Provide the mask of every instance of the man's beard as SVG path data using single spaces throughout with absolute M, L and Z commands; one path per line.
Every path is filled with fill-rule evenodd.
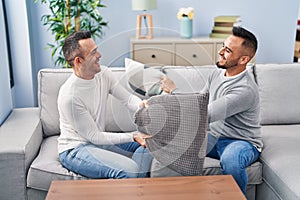
M 216 64 L 218 68 L 222 69 L 226 69 L 234 67 L 238 65 L 238 62 L 237 61 L 233 64 L 221 65 L 219 60 L 218 62 L 217 60 Z

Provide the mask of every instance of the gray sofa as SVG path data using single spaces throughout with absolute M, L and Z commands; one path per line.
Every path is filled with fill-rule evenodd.
M 56 99 L 61 84 L 71 75 L 72 71 L 68 69 L 44 69 L 39 72 L 38 89 L 39 108 L 28 108 L 14 109 L 6 121 L 0 128 L 0 199 L 6 200 L 37 199 L 45 199 L 48 190 L 52 180 L 82 179 L 86 178 L 68 171 L 59 164 L 57 152 L 57 138 L 59 134 L 59 122 Z M 300 175 L 298 171 L 300 164 L 298 157 L 300 150 L 297 143 L 300 143 L 300 94 L 299 90 L 300 82 L 300 64 L 258 64 L 254 66 L 250 66 L 248 70 L 253 74 L 253 78 L 257 81 L 259 87 L 261 99 L 261 120 L 263 139 L 265 145 L 259 161 L 250 166 L 247 170 L 249 181 L 247 192 L 247 198 L 261 200 L 300 199 Z M 182 91 L 197 91 L 205 82 L 208 74 L 215 66 L 179 67 L 170 66 L 161 68 L 166 74 L 172 78 Z M 129 113 L 116 99 L 110 97 L 106 122 L 106 130 L 114 132 L 127 131 L 132 131 L 136 129 L 132 117 L 133 113 Z M 204 175 L 215 175 L 220 174 L 219 161 L 205 157 L 204 170 Z M 141 94 L 136 93 L 130 88 L 124 68 L 111 68 L 121 84 L 130 91 L 143 98 Z M 168 169 L 162 168 L 152 173 L 156 176 Z M 152 163 L 154 168 L 157 163 Z

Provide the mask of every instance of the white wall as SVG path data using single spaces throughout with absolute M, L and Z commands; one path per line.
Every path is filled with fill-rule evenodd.
M 14 107 L 28 107 L 36 105 L 36 96 L 34 92 L 34 85 L 33 72 L 32 69 L 36 68 L 32 66 L 31 57 L 31 52 L 30 43 L 28 22 L 26 0 L 5 0 L 5 4 L 8 18 L 8 27 L 10 42 L 12 61 L 14 79 L 15 85 L 13 91 Z M 38 56 L 37 54 L 33 56 Z
M 0 78 L 1 82 L 0 87 L 0 127 L 2 123 L 7 117 L 11 111 L 12 107 L 12 100 L 10 84 L 9 77 L 9 76 L 8 55 L 6 49 L 7 49 L 6 36 L 5 32 L 2 30 L 5 30 L 4 18 L 3 14 L 2 9 L 3 8 L 2 1 L 0 1 L 0 50 L 1 59 L 0 60 Z
M 229 0 L 225 1 L 215 0 L 193 0 L 185 1 L 163 0 L 158 0 L 158 9 L 149 11 L 154 16 L 154 31 L 155 37 L 162 36 L 179 36 L 179 22 L 176 16 L 177 12 L 180 7 L 186 7 L 190 6 L 195 8 L 194 31 L 194 36 L 207 36 L 210 32 L 213 26 L 213 18 L 218 15 L 240 15 L 243 21 L 242 25 L 256 34 L 259 41 L 259 46 L 257 56 L 257 63 L 289 63 L 293 61 L 293 53 L 297 22 L 299 4 L 299 0 L 292 0 L 286 1 L 280 0 L 276 1 L 272 0 L 254 0 L 250 1 L 242 0 Z M 5 0 L 9 6 L 10 28 L 11 43 L 13 48 L 13 61 L 16 84 L 14 96 L 16 106 L 28 106 L 36 103 L 36 74 L 39 69 L 49 67 L 54 67 L 54 62 L 51 58 L 51 50 L 46 49 L 47 43 L 52 43 L 54 38 L 40 20 L 42 15 L 50 12 L 46 5 L 34 4 L 33 0 Z M 96 40 L 103 56 L 101 62 L 102 64 L 110 66 L 124 66 L 124 58 L 130 56 L 130 47 L 129 38 L 135 36 L 136 15 L 141 12 L 131 10 L 131 0 L 101 0 L 108 7 L 99 9 L 103 16 L 109 23 L 109 28 L 104 28 L 105 34 L 104 38 Z M 25 9 L 28 5 L 28 11 Z
M 298 19 L 300 19 L 300 5 L 299 3 L 298 14 Z
M 290 0 L 288 2 L 281 0 L 277 1 L 269 0 L 254 0 L 250 1 L 242 0 L 229 0 L 225 1 L 215 0 L 193 0 L 185 1 L 163 0 L 158 0 L 158 9 L 147 11 L 153 15 L 155 28 L 154 33 L 156 37 L 161 36 L 169 36 L 167 35 L 179 36 L 179 22 L 176 16 L 177 12 L 180 7 L 186 7 L 190 6 L 195 8 L 194 31 L 194 36 L 207 36 L 212 29 L 214 16 L 221 15 L 240 15 L 243 21 L 242 25 L 252 31 L 257 35 L 259 42 L 259 47 L 257 57 L 257 63 L 287 63 L 292 62 L 296 25 L 298 14 L 299 0 Z M 130 56 L 130 47 L 129 38 L 135 36 L 136 15 L 141 12 L 131 10 L 131 0 L 102 0 L 107 7 L 100 10 L 105 19 L 109 22 L 109 27 L 105 29 L 105 38 L 97 40 L 103 55 L 101 63 L 106 65 L 113 66 L 124 66 L 124 58 Z M 53 39 L 53 38 L 42 25 L 40 18 L 43 13 L 47 12 L 47 8 L 39 5 L 32 5 L 32 15 L 35 15 L 31 22 L 35 24 L 33 37 L 37 39 L 35 44 L 39 48 L 35 51 L 42 59 L 36 60 L 36 67 L 53 67 L 50 51 L 44 50 L 47 42 Z

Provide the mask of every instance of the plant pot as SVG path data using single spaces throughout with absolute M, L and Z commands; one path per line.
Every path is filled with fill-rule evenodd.
M 183 17 L 180 21 L 180 36 L 183 38 L 191 38 L 193 33 L 193 20 L 188 18 L 189 17 Z

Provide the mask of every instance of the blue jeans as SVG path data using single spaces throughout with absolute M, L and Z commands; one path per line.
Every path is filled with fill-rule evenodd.
M 146 177 L 149 175 L 151 162 L 152 162 L 152 157 L 147 148 L 144 148 L 134 141 L 129 143 L 114 145 L 99 145 L 99 146 L 89 143 L 81 145 L 73 149 L 67 150 L 61 153 L 60 153 L 59 157 L 61 162 L 64 167 L 74 172 L 89 178 L 127 178 Z
M 250 165 L 257 160 L 260 154 L 258 150 L 249 142 L 242 140 L 233 139 L 221 137 L 222 138 L 215 138 L 208 133 L 207 156 L 213 158 L 220 160 L 221 170 L 223 174 L 228 174 L 232 175 L 237 183 L 244 194 L 246 194 L 246 188 L 248 181 L 248 177 L 246 172 L 246 168 Z

